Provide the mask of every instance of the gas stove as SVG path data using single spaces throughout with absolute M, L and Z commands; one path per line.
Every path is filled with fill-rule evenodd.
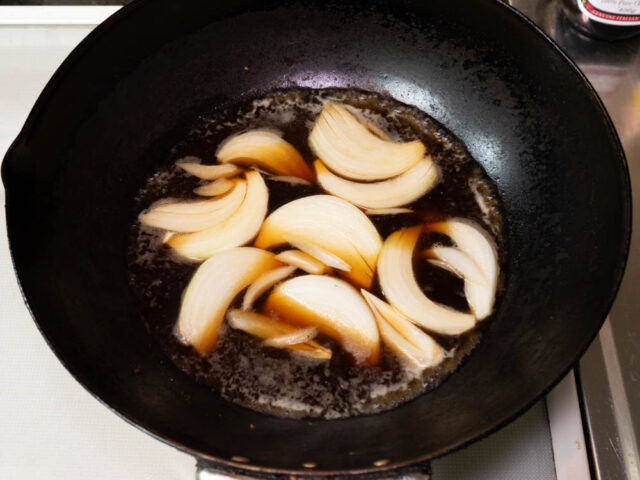
M 640 388 L 640 325 L 636 320 L 640 312 L 637 290 L 640 283 L 640 237 L 633 238 L 627 271 L 616 303 L 600 334 L 578 365 L 553 391 L 510 425 L 469 447 L 431 462 L 434 480 L 634 479 L 640 480 L 639 451 L 640 416 Z M 25 308 L 13 272 L 6 239 L 6 225 L 2 222 L 0 236 L 0 302 L 3 311 L 0 329 L 0 412 L 4 420 L 0 435 L 0 478 L 95 479 L 132 478 L 175 479 L 195 478 L 195 459 L 154 439 L 118 418 L 75 382 L 50 351 Z M 37 96 L 61 61 L 95 26 L 120 7 L 114 6 L 0 6 L 0 155 L 4 153 L 17 134 Z M 575 31 L 560 11 L 559 0 L 511 0 L 511 4 L 528 16 L 555 40 L 581 68 L 599 92 L 612 117 L 625 149 L 635 191 L 640 191 L 640 38 L 616 42 L 595 41 Z M 223 478 L 222 473 L 198 471 L 199 479 Z M 634 199 L 634 223 L 639 226 L 640 204 L 637 195 Z

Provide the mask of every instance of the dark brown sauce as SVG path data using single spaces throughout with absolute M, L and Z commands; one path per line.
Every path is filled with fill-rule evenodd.
M 246 334 L 224 326 L 216 350 L 208 357 L 200 357 L 195 351 L 179 342 L 173 334 L 183 291 L 199 264 L 179 258 L 161 243 L 161 232 L 136 224 L 132 226 L 129 256 L 131 286 L 140 301 L 140 309 L 150 331 L 177 366 L 197 380 L 210 386 L 228 400 L 264 412 L 283 416 L 336 418 L 383 411 L 435 387 L 456 369 L 478 342 L 487 321 L 461 336 L 433 335 L 451 353 L 440 366 L 425 371 L 418 377 L 404 369 L 391 352 L 383 346 L 381 360 L 376 367 L 356 366 L 332 339 L 321 336 L 316 341 L 331 348 L 335 355 L 328 363 L 296 357 L 286 351 L 263 347 L 259 341 Z M 201 116 L 186 137 L 167 153 L 166 164 L 188 155 L 198 156 L 205 163 L 213 163 L 218 144 L 229 136 L 251 128 L 279 129 L 285 139 L 295 146 L 309 163 L 314 159 L 307 142 L 310 129 L 325 100 L 330 99 L 356 107 L 367 118 L 397 140 L 421 139 L 441 171 L 443 180 L 430 192 L 412 204 L 413 213 L 370 217 L 383 238 L 400 228 L 451 217 L 462 217 L 478 223 L 493 236 L 504 264 L 501 209 L 494 185 L 456 137 L 421 111 L 372 93 L 350 90 L 304 90 L 277 91 L 263 98 Z M 462 280 L 430 264 L 416 255 L 414 265 L 417 279 L 424 292 L 433 300 L 467 312 Z M 139 194 L 138 203 L 140 212 L 161 197 L 196 198 L 192 190 L 202 182 L 169 166 L 154 174 Z M 269 212 L 292 200 L 321 192 L 317 187 L 276 182 L 265 178 L 270 191 Z M 417 252 L 431 243 L 447 243 L 446 236 L 423 236 Z M 382 295 L 375 280 L 372 292 Z M 484 209 L 478 204 L 478 196 L 484 204 Z

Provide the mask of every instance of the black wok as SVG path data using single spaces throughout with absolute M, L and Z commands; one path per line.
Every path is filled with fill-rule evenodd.
M 316 472 L 344 474 L 395 468 L 439 456 L 488 434 L 523 412 L 575 363 L 597 332 L 613 300 L 623 272 L 630 233 L 630 187 L 624 156 L 613 126 L 595 92 L 575 66 L 530 22 L 498 1 L 445 0 L 377 2 L 197 1 L 141 0 L 127 6 L 95 30 L 77 47 L 51 79 L 5 158 L 2 173 L 6 188 L 8 232 L 14 263 L 26 301 L 42 333 L 65 366 L 92 393 L 120 415 L 151 434 L 206 461 L 262 472 L 301 473 L 303 462 L 317 462 Z M 460 137 L 497 185 L 505 207 L 508 252 L 504 291 L 485 337 L 465 364 L 436 390 L 384 414 L 334 421 L 304 421 L 273 418 L 230 404 L 179 371 L 146 331 L 127 283 L 127 230 L 136 217 L 134 196 L 187 123 L 205 107 L 234 103 L 271 89 L 293 86 L 352 87 L 379 92 L 425 110 Z M 383 458 L 390 462 L 378 469 L 373 463 Z M 248 464 L 231 459 L 246 456 Z

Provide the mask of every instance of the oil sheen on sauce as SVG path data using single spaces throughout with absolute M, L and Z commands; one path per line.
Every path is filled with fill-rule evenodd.
M 140 312 L 149 330 L 175 364 L 194 379 L 209 386 L 227 400 L 269 414 L 292 417 L 341 418 L 386 410 L 436 387 L 461 364 L 477 343 L 490 318 L 471 331 L 459 336 L 433 335 L 448 352 L 447 358 L 438 366 L 418 374 L 407 371 L 384 345 L 378 366 L 356 366 L 332 339 L 321 336 L 315 339 L 333 350 L 333 357 L 329 362 L 301 358 L 286 351 L 261 346 L 260 340 L 224 325 L 216 349 L 205 358 L 179 342 L 174 333 L 183 291 L 199 264 L 178 257 L 162 244 L 162 232 L 137 224 L 132 225 L 129 253 L 130 285 L 139 301 Z M 139 212 L 160 198 L 195 198 L 193 188 L 203 182 L 180 171 L 173 165 L 176 160 L 189 155 L 199 157 L 205 163 L 214 163 L 217 146 L 228 136 L 253 128 L 275 129 L 298 150 L 308 163 L 314 160 L 307 141 L 310 130 L 325 101 L 331 100 L 355 107 L 363 119 L 372 123 L 394 140 L 421 140 L 440 169 L 442 179 L 435 188 L 411 205 L 413 213 L 371 217 L 383 239 L 400 228 L 452 217 L 463 217 L 476 222 L 494 237 L 502 266 L 505 255 L 502 238 L 503 225 L 500 206 L 495 187 L 461 142 L 450 132 L 423 112 L 379 95 L 355 90 L 322 90 L 296 89 L 275 92 L 239 105 L 211 111 L 198 117 L 186 135 L 161 160 L 162 168 L 149 178 L 137 199 Z M 413 269 L 423 290 L 432 300 L 468 312 L 461 280 L 416 256 Z M 296 198 L 321 193 L 318 187 L 275 182 L 265 176 L 270 191 L 269 212 Z M 431 243 L 447 243 L 447 237 L 432 235 L 420 239 L 424 247 Z M 373 292 L 380 295 L 379 288 L 374 280 Z

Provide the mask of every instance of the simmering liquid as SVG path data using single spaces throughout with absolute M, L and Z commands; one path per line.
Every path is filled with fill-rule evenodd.
M 223 324 L 216 350 L 203 358 L 191 348 L 180 343 L 174 334 L 183 292 L 199 264 L 179 257 L 161 243 L 164 232 L 135 223 L 132 227 L 129 252 L 130 284 L 139 300 L 141 312 L 148 328 L 175 364 L 197 381 L 208 385 L 227 400 L 260 411 L 280 416 L 339 418 L 382 411 L 391 408 L 437 386 L 457 368 L 478 342 L 488 321 L 460 336 L 432 335 L 449 352 L 442 364 L 417 374 L 405 368 L 383 344 L 378 366 L 356 366 L 333 339 L 320 335 L 315 340 L 334 351 L 330 362 L 299 357 L 287 351 L 262 346 L 261 341 Z M 192 190 L 203 182 L 173 166 L 174 161 L 187 155 L 199 157 L 205 163 L 214 163 L 217 146 L 227 137 L 249 129 L 266 128 L 279 131 L 309 163 L 315 159 L 308 146 L 308 135 L 326 99 L 355 107 L 362 118 L 370 122 L 394 140 L 422 140 L 441 172 L 440 184 L 410 206 L 412 213 L 370 217 L 383 239 L 398 229 L 452 217 L 461 217 L 474 221 L 493 236 L 502 263 L 504 257 L 501 208 L 494 184 L 455 136 L 423 112 L 376 94 L 353 90 L 320 90 L 298 89 L 276 92 L 255 100 L 200 116 L 185 137 L 166 153 L 166 167 L 154 174 L 140 192 L 137 200 L 140 212 L 160 198 L 196 198 Z M 462 280 L 416 256 L 414 269 L 419 285 L 430 299 L 462 311 L 468 311 Z M 269 212 L 295 199 L 323 192 L 316 186 L 292 185 L 264 177 L 270 192 Z M 434 243 L 451 244 L 446 236 L 431 233 L 421 239 L 416 252 Z M 372 292 L 383 298 L 375 279 Z M 241 302 L 242 292 L 232 307 Z

